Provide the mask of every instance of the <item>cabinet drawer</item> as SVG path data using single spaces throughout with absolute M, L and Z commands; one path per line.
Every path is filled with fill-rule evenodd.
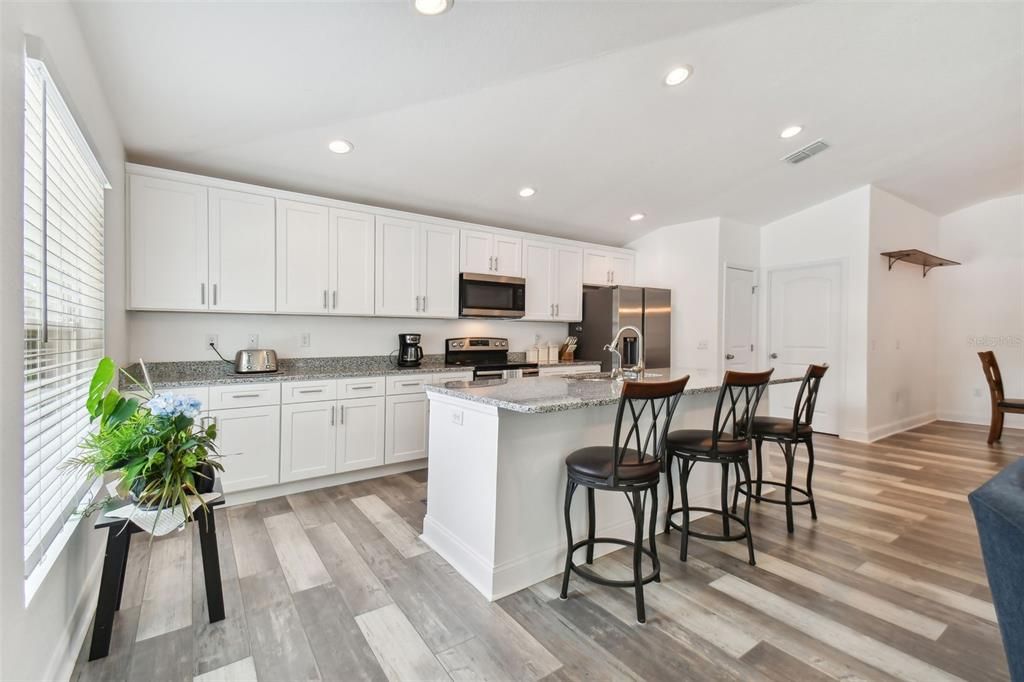
M 363 377 L 361 378 L 355 378 L 343 379 L 338 381 L 338 399 L 352 398 L 375 397 L 384 395 L 385 391 L 385 377 Z
M 387 395 L 393 395 L 420 393 L 424 392 L 425 386 L 433 382 L 435 375 L 429 374 L 413 374 L 411 375 L 404 375 L 390 376 L 386 377 L 387 381 Z
M 459 372 L 445 372 L 432 375 L 432 379 L 429 383 L 437 385 L 455 381 L 473 381 L 473 371 Z
M 338 395 L 338 382 L 334 379 L 329 380 L 322 380 L 282 383 L 281 388 L 281 402 L 285 404 L 299 403 L 329 400 L 334 400 Z
M 256 384 L 240 384 L 228 386 L 215 386 L 210 388 L 210 400 L 209 409 L 227 409 L 239 407 L 250 407 L 280 404 L 281 392 L 281 385 L 277 383 L 258 383 Z

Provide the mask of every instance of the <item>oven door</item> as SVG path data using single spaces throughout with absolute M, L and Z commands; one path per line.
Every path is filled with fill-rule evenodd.
M 522 318 L 525 314 L 525 278 L 469 273 L 461 273 L 459 285 L 460 318 L 502 318 L 513 319 Z

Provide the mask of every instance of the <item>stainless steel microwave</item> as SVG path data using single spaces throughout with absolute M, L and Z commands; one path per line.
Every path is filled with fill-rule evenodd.
M 525 279 L 517 277 L 470 273 L 460 273 L 459 290 L 460 318 L 500 318 L 513 319 L 522 318 L 525 314 Z

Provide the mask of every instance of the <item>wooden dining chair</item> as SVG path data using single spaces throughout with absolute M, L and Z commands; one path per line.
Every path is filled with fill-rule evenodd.
M 990 389 L 991 405 L 991 423 L 987 441 L 990 445 L 1001 439 L 1004 419 L 1004 414 L 1009 413 L 1024 414 L 1024 399 L 1009 399 L 1005 397 L 1001 375 L 994 353 L 990 351 L 983 351 L 978 353 Z

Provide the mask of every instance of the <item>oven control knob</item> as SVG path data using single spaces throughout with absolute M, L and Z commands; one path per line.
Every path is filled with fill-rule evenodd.
M 506 342 L 504 341 L 498 341 L 497 345 L 500 346 L 505 346 L 506 344 Z
M 458 347 L 460 348 L 464 347 L 464 342 L 458 342 Z

